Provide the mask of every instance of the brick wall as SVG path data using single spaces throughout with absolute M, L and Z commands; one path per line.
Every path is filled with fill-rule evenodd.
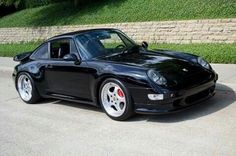
M 40 40 L 44 40 L 56 35 L 68 32 L 92 28 L 116 28 L 120 29 L 126 33 L 137 42 L 146 41 L 150 43 L 236 43 L 236 18 L 230 19 L 193 20 L 173 21 L 149 22 L 120 23 L 89 25 L 58 26 L 42 27 L 33 27 L 17 28 L 19 27 L 11 28 L 0 28 L 0 43 L 23 42 L 35 41 Z

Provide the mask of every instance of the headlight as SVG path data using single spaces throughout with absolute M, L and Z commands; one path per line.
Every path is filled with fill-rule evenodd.
M 208 62 L 202 58 L 200 57 L 198 57 L 197 62 L 203 67 L 207 69 L 210 69 L 210 66 Z
M 149 78 L 157 84 L 160 85 L 166 85 L 167 82 L 165 78 L 157 72 L 154 70 L 149 70 L 148 73 L 147 72 Z

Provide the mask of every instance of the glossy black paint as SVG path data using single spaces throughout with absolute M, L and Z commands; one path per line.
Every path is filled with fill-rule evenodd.
M 51 59 L 43 59 L 35 60 L 30 57 L 31 53 L 26 53 L 19 55 L 14 58 L 15 61 L 20 61 L 20 64 L 16 66 L 13 75 L 14 81 L 20 72 L 25 72 L 29 73 L 35 82 L 38 91 L 42 97 L 62 99 L 85 103 L 97 106 L 99 106 L 98 99 L 98 91 L 101 83 L 108 78 L 115 78 L 124 83 L 131 95 L 137 113 L 164 113 L 181 110 L 195 104 L 195 103 L 213 96 L 215 84 L 217 79 L 217 74 L 211 69 L 205 69 L 196 62 L 197 56 L 189 54 L 164 50 L 159 50 L 151 51 L 141 47 L 137 47 L 130 52 L 113 56 L 96 58 L 87 60 L 83 58 L 79 50 L 77 57 L 79 63 L 72 59 L 57 60 Z M 166 86 L 159 86 L 150 80 L 147 74 L 148 69 L 154 69 L 158 71 L 166 78 L 168 82 Z M 45 42 L 50 42 L 57 39 L 68 38 L 74 40 L 77 34 L 87 32 L 85 31 L 61 35 L 53 38 Z M 160 101 L 152 101 L 148 99 L 147 94 L 164 94 L 164 100 Z M 187 72 L 182 70 L 187 68 Z M 195 95 L 197 99 L 193 99 Z M 78 51 L 78 45 L 76 44 L 77 49 Z

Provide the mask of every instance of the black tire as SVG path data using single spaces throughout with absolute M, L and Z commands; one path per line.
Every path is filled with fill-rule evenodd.
M 25 72 L 21 72 L 23 73 L 18 74 L 16 80 L 16 87 L 19 95 L 22 100 L 26 103 L 30 104 L 34 104 L 38 102 L 38 101 L 42 99 L 37 90 L 35 86 L 35 84 L 31 76 L 29 76 L 31 75 Z M 30 99 L 28 100 L 24 100 L 19 92 L 18 84 L 18 80 L 22 75 L 26 76 L 29 80 L 31 84 L 32 88 L 32 91 L 31 95 L 32 95 Z
M 118 121 L 122 121 L 126 120 L 131 117 L 134 113 L 134 111 L 132 99 L 127 89 L 123 84 L 122 82 L 116 79 L 112 78 L 109 78 L 104 81 L 103 82 L 100 87 L 99 92 L 99 101 L 102 108 L 105 113 L 112 119 Z M 112 116 L 108 113 L 104 107 L 103 102 L 102 104 L 101 93 L 103 88 L 105 84 L 109 83 L 111 82 L 117 84 L 123 91 L 125 95 L 126 100 L 126 104 L 124 113 L 121 116 L 117 117 Z

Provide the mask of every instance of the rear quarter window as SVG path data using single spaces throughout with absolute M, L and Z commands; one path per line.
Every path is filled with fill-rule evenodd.
M 31 55 L 31 59 L 48 59 L 49 57 L 48 44 L 46 43 L 40 46 L 40 47 L 36 49 L 34 53 Z

